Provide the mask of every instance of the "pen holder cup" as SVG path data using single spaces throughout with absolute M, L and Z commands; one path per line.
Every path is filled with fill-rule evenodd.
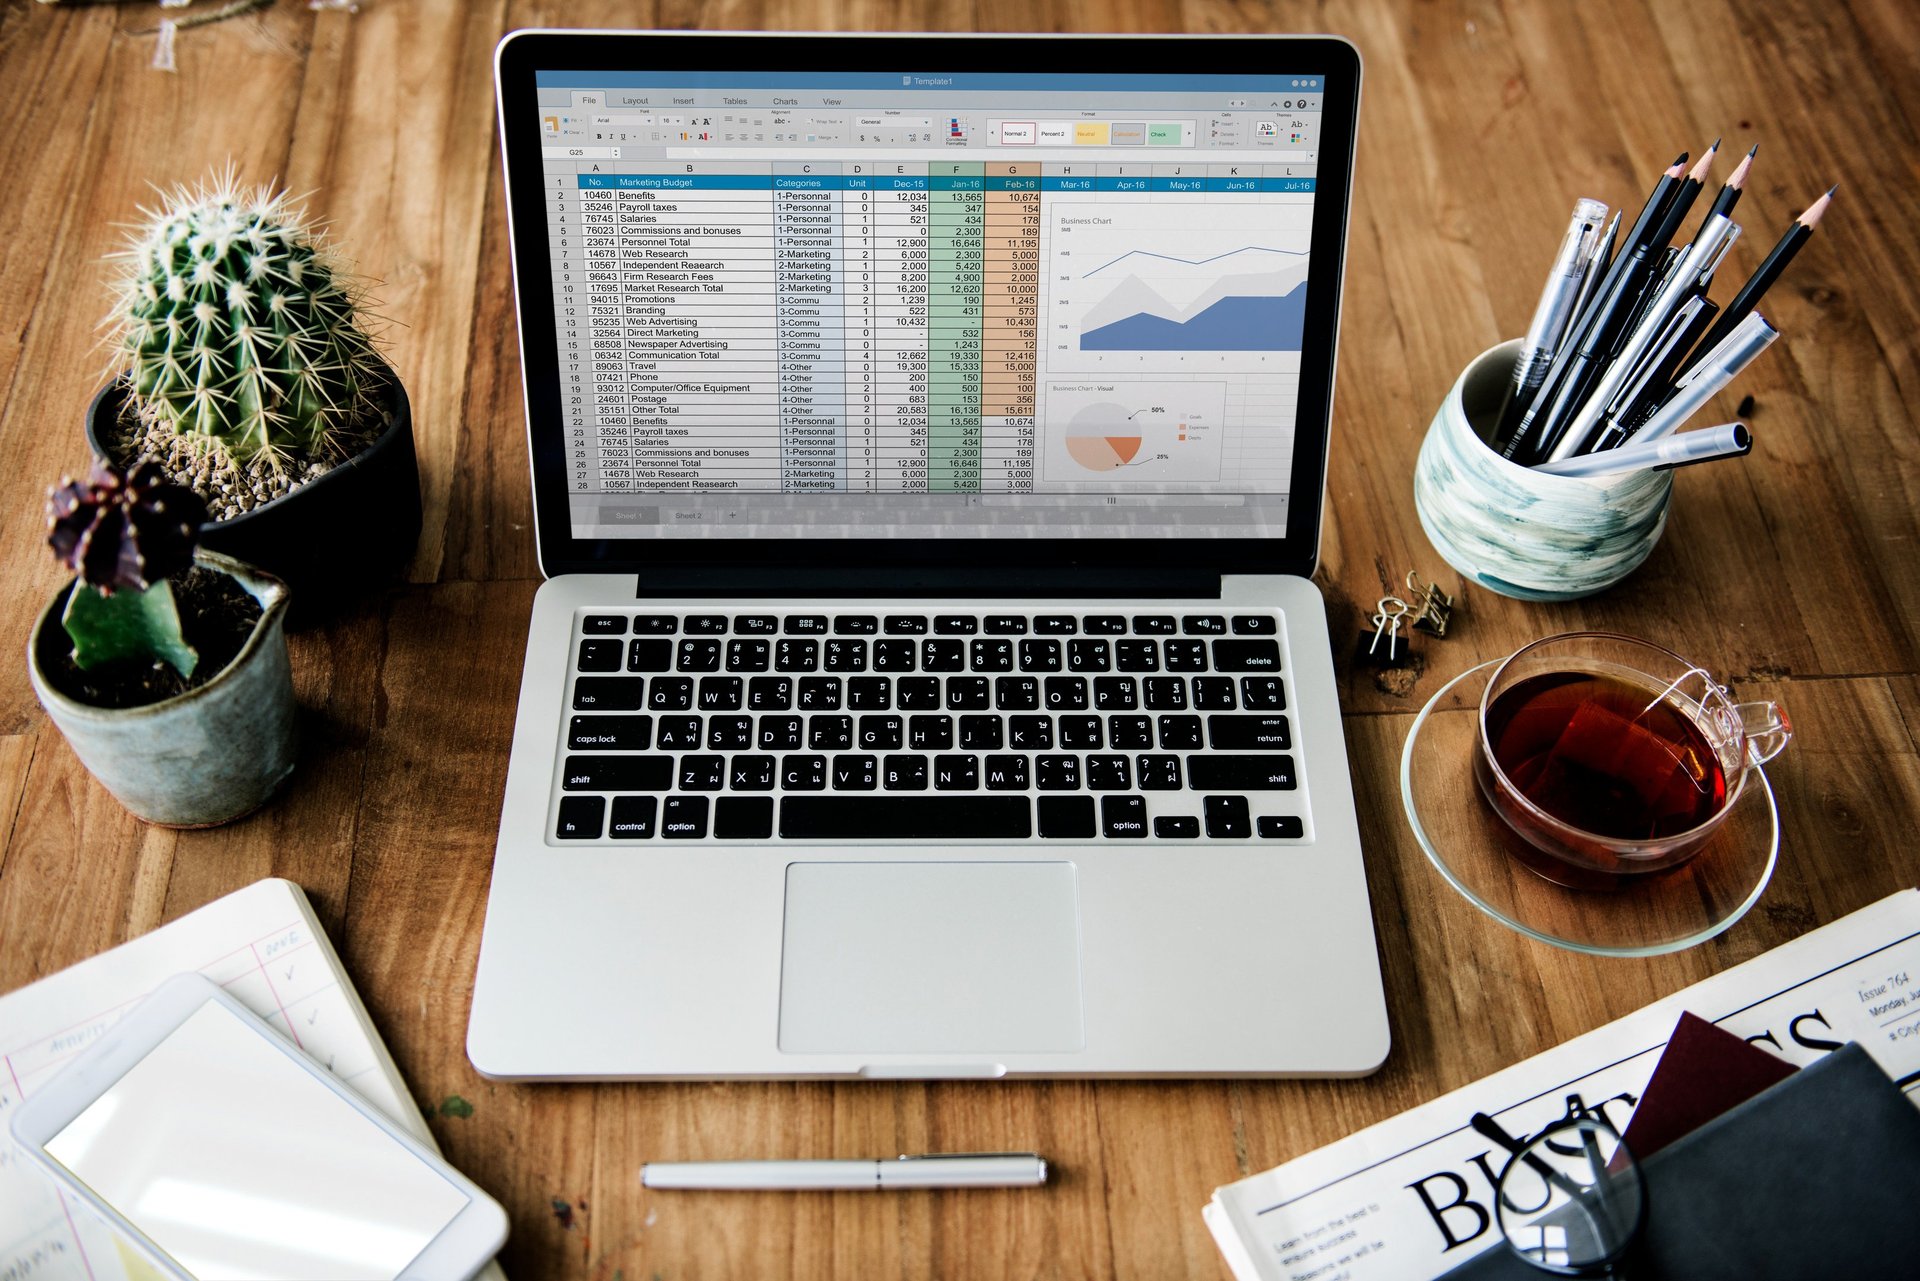
M 1648 470 L 1592 479 L 1547 475 L 1504 459 L 1486 443 L 1503 404 L 1521 343 L 1516 339 L 1488 350 L 1469 364 L 1452 387 L 1427 431 L 1414 472 L 1415 505 L 1423 528 L 1436 551 L 1461 574 L 1496 593 L 1521 600 L 1562 601 L 1593 595 L 1622 580 L 1647 558 L 1664 530 L 1672 485 L 1671 472 Z

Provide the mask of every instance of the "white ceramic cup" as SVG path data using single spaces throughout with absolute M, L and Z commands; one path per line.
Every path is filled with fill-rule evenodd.
M 1504 459 L 1484 441 L 1502 404 L 1521 343 L 1515 339 L 1491 349 L 1470 363 L 1449 392 L 1427 431 L 1414 472 L 1415 501 L 1421 524 L 1436 551 L 1462 575 L 1499 594 L 1523 600 L 1562 601 L 1592 595 L 1620 581 L 1647 558 L 1663 532 L 1672 485 L 1672 472 L 1650 470 L 1593 478 L 1546 475 Z

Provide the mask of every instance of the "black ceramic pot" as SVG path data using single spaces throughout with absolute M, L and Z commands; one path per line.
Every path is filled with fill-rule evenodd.
M 203 525 L 200 545 L 269 571 L 292 587 L 291 624 L 297 627 L 317 624 L 355 598 L 389 581 L 411 559 L 422 525 L 422 505 L 409 402 L 404 386 L 395 378 L 390 384 L 392 424 L 366 451 L 315 480 L 237 517 Z M 87 411 L 86 434 L 95 456 L 112 459 L 107 446 L 125 399 L 125 384 L 116 379 L 97 394 Z

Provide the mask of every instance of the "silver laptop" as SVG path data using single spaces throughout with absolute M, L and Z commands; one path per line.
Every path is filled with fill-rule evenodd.
M 1333 39 L 870 36 L 523 31 L 500 43 L 496 69 L 541 564 L 471 1015 L 467 1050 L 481 1072 L 504 1079 L 1352 1075 L 1382 1063 L 1389 1034 L 1316 565 L 1360 72 L 1354 48 Z

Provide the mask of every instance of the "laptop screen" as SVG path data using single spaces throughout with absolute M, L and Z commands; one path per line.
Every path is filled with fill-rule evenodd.
M 542 172 L 568 527 L 575 540 L 1123 536 L 1269 538 L 1288 532 L 1325 84 L 1321 75 L 891 71 L 535 70 L 533 83 Z

